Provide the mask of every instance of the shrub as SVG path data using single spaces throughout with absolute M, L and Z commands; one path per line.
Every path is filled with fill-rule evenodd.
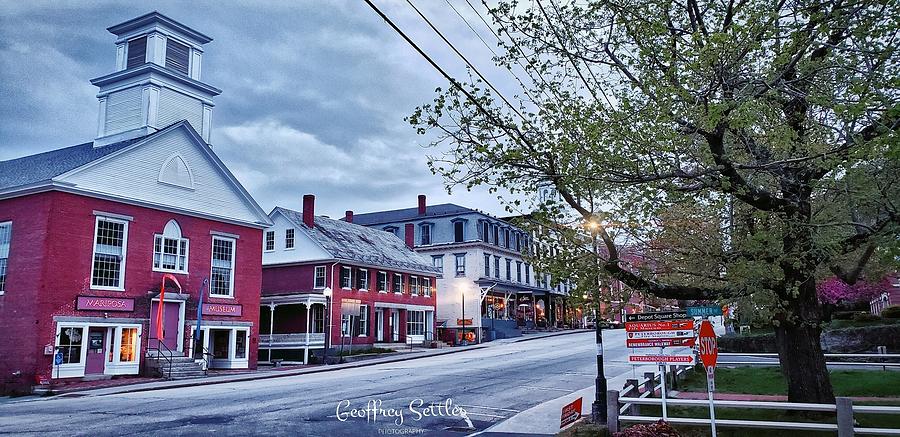
M 881 320 L 880 316 L 868 313 L 858 313 L 853 316 L 853 320 L 857 322 L 876 322 Z
M 882 310 L 881 315 L 882 318 L 896 319 L 900 318 L 900 305 L 892 305 Z
M 833 319 L 842 320 L 850 320 L 858 313 L 855 311 L 836 311 L 833 315 Z
M 634 425 L 627 428 L 615 434 L 614 437 L 679 437 L 677 431 L 664 421 L 661 420 L 654 423 Z

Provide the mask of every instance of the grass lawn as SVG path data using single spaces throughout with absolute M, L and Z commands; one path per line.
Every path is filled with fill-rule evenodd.
M 900 323 L 900 319 L 892 319 L 884 318 L 879 320 L 869 321 L 841 320 L 836 319 L 831 321 L 825 328 L 826 330 L 847 328 L 876 326 L 887 325 L 891 325 Z
M 779 369 L 775 367 L 739 367 L 737 368 L 716 368 L 716 390 L 720 392 L 732 393 L 787 395 L 787 385 Z M 900 371 L 884 371 L 880 370 L 839 370 L 831 371 L 831 380 L 836 396 L 863 396 L 886 397 L 900 397 Z M 706 392 L 706 379 L 705 372 L 701 370 L 691 371 L 686 379 L 678 384 L 680 390 Z

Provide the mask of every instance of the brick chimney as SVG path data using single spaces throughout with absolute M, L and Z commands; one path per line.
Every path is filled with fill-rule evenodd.
M 414 247 L 414 243 L 415 239 L 414 234 L 414 224 L 410 223 L 405 225 L 405 233 L 404 231 L 405 241 L 406 245 L 411 249 L 415 248 Z
M 345 212 L 345 221 L 349 223 L 353 223 L 353 212 L 352 210 L 348 210 L 346 211 Z
M 424 194 L 420 194 L 419 196 L 418 194 L 418 215 L 425 215 L 426 213 L 426 197 Z
M 306 226 L 310 228 L 314 228 L 314 212 L 315 196 L 311 194 L 307 194 L 303 196 L 303 209 L 302 211 L 303 221 Z

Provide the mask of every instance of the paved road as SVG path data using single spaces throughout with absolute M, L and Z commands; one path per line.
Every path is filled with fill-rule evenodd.
M 103 396 L 43 398 L 0 403 L 0 434 L 101 435 L 143 434 L 158 435 L 247 435 L 252 434 L 328 436 L 359 435 L 462 435 L 471 433 L 469 426 L 482 430 L 523 410 L 592 385 L 595 374 L 595 349 L 591 332 L 514 343 L 500 344 L 484 349 L 360 368 L 273 379 Z M 606 349 L 608 377 L 632 371 L 625 362 L 624 333 L 620 330 L 605 332 Z M 443 405 L 447 402 L 465 408 L 467 418 L 441 408 L 432 408 L 434 416 L 420 416 L 432 403 Z M 378 416 L 351 417 L 351 410 L 365 409 L 370 402 L 380 402 Z M 402 414 L 402 425 L 398 416 L 385 417 L 385 413 Z

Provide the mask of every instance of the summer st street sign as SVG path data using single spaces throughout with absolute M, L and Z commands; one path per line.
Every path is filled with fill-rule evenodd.
M 721 316 L 723 315 L 723 311 L 722 307 L 715 305 L 710 305 L 706 306 L 702 306 L 688 307 L 686 310 L 687 314 L 692 317 L 702 317 Z

